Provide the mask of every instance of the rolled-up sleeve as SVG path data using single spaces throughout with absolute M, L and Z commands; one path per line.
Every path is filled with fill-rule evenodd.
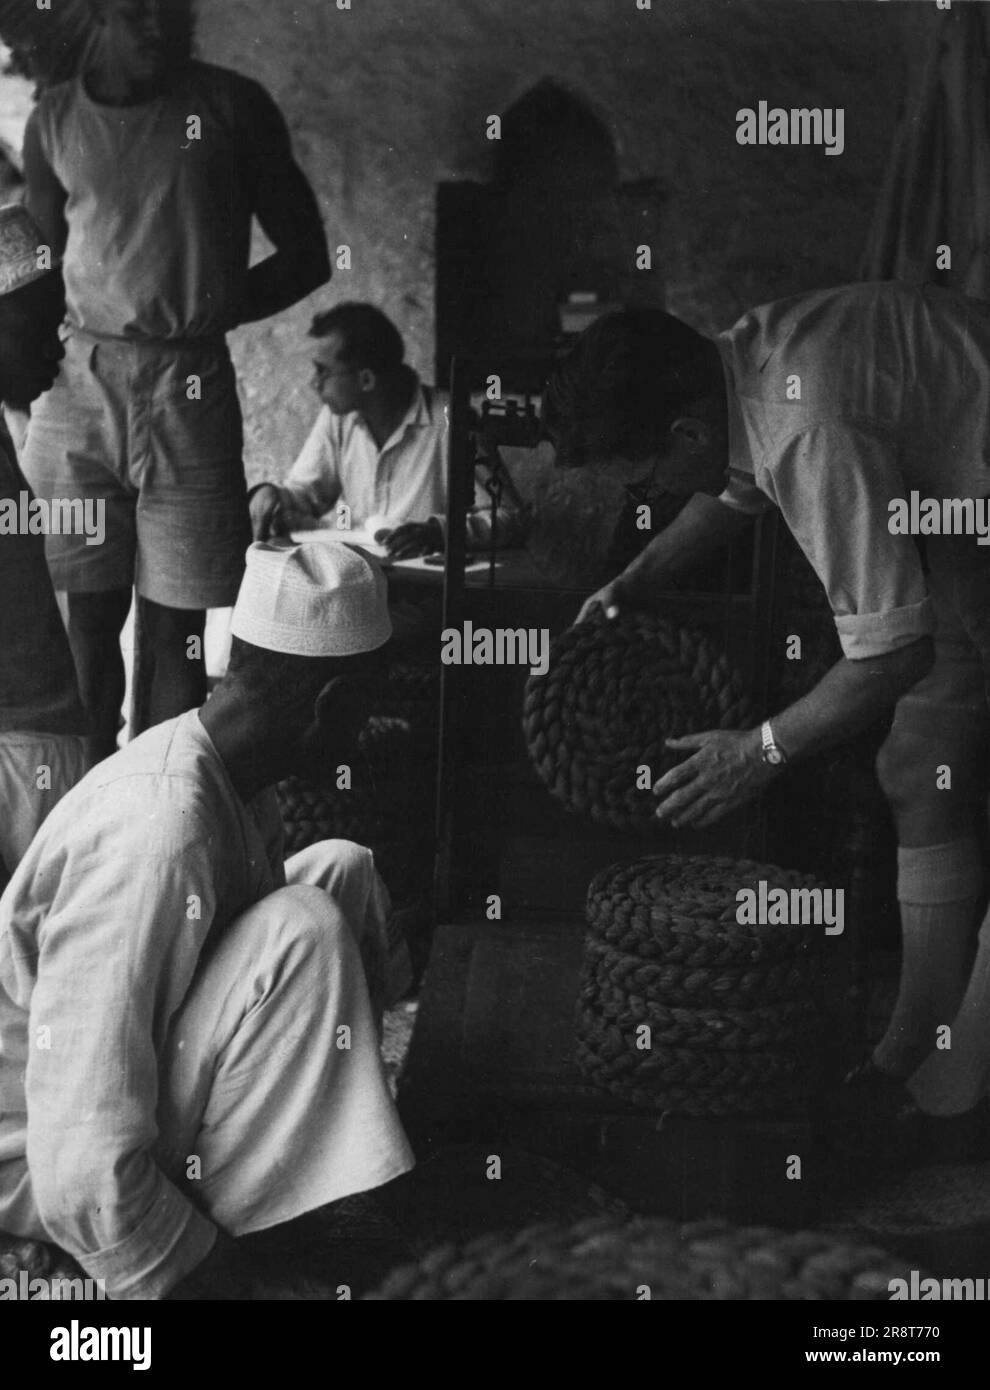
M 123 846 L 100 836 L 100 825 L 121 827 L 121 813 L 101 815 L 99 803 L 88 808 L 94 833 L 60 865 L 57 892 L 37 934 L 36 980 L 30 1003 L 31 1044 L 26 1072 L 27 1160 L 38 1211 L 51 1238 L 76 1258 L 90 1276 L 104 1280 L 110 1298 L 159 1299 L 206 1257 L 216 1239 L 216 1228 L 166 1176 L 156 1163 L 158 1064 L 155 1045 L 189 988 L 216 907 L 213 874 L 207 859 L 207 830 L 191 816 L 171 816 L 170 824 L 182 824 L 182 833 L 162 834 L 158 824 L 143 824 L 139 796 L 133 807 L 135 832 Z
M 828 594 L 843 652 L 850 660 L 884 655 L 934 632 L 934 616 L 916 545 L 911 537 L 889 533 L 890 502 L 907 494 L 897 462 L 897 444 L 880 426 L 870 423 L 818 422 L 791 437 L 756 469 L 761 488 L 775 502 Z
M 331 509 L 340 497 L 341 491 L 337 454 L 332 435 L 332 417 L 329 408 L 324 405 L 318 414 L 312 429 L 300 452 L 280 488 L 280 499 L 290 519 L 319 517 Z

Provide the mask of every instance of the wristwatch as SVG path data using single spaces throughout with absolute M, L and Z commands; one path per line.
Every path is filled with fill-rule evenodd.
M 787 763 L 786 753 L 775 743 L 771 722 L 767 719 L 763 724 L 761 729 L 762 745 L 762 758 L 764 762 L 772 766 L 781 766 Z

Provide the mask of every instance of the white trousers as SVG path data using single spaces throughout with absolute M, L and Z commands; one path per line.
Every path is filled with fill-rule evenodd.
M 415 1160 L 399 1120 L 381 1059 L 377 1015 L 369 994 L 361 952 L 373 964 L 382 960 L 389 901 L 368 849 L 346 841 L 323 841 L 286 861 L 287 885 L 259 901 L 233 921 L 200 965 L 184 1002 L 172 1020 L 159 1060 L 157 1161 L 165 1174 L 207 1215 L 232 1236 L 246 1235 L 292 1219 L 324 1204 L 383 1184 L 412 1168 Z M 26 1163 L 18 1159 L 8 1179 L 18 1189 L 8 1206 L 18 1219 L 9 1228 L 22 1236 L 47 1238 L 32 1199 Z
M 345 841 L 324 841 L 286 862 L 287 885 L 251 907 L 232 924 L 197 977 L 170 1029 L 161 1068 L 159 1164 L 220 1227 L 237 1236 L 260 1231 L 342 1197 L 384 1184 L 412 1167 L 414 1159 L 397 1114 L 381 1060 L 376 1010 L 369 995 L 362 955 L 384 973 L 386 896 L 369 850 Z

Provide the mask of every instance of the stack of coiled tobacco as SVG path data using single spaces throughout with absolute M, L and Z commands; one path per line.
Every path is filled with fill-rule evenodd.
M 412 661 L 393 661 L 375 696 L 359 735 L 357 753 L 343 787 L 336 767 L 314 768 L 308 779 L 290 778 L 278 784 L 277 791 L 285 832 L 285 853 L 290 854 L 324 838 L 345 838 L 369 846 L 393 896 L 404 899 L 428 887 L 431 858 L 439 711 L 439 672 L 436 666 Z
M 785 890 L 787 905 L 799 917 L 814 917 L 821 892 L 811 877 L 774 866 L 722 858 L 669 855 L 610 866 L 594 877 L 588 890 L 586 948 L 576 1017 L 577 1059 L 584 1074 L 597 1085 L 643 1108 L 694 1115 L 768 1112 L 798 1106 L 814 1086 L 821 1017 L 818 952 L 825 933 L 821 920 L 767 924 L 739 921 L 754 914 L 741 910 L 740 891 Z

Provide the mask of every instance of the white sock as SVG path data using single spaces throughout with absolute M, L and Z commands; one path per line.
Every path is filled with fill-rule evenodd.
M 901 848 L 898 852 L 898 887 L 902 932 L 902 960 L 898 996 L 886 1033 L 872 1055 L 878 1068 L 900 1078 L 908 1077 L 936 1046 L 939 1027 L 952 1022 L 963 998 L 971 956 L 974 919 L 982 891 L 983 863 L 975 834 L 946 844 L 919 848 Z

